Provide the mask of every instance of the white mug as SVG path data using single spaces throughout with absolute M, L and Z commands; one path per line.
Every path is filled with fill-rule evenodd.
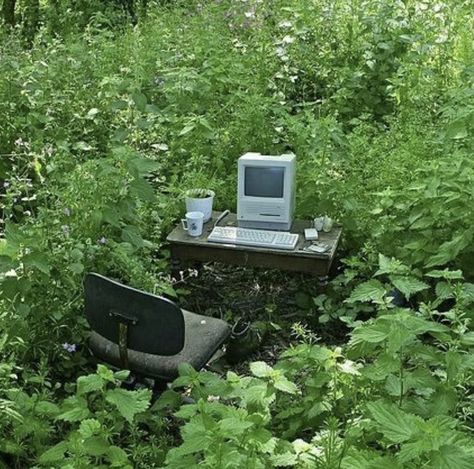
M 186 218 L 181 220 L 182 224 L 184 230 L 187 231 L 190 236 L 196 237 L 201 235 L 203 230 L 203 223 L 204 215 L 202 212 L 194 211 L 192 212 L 187 212 L 185 216 Z

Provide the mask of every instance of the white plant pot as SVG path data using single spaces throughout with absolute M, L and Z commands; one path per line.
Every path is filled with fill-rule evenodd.
M 192 212 L 196 211 L 201 212 L 205 215 L 203 221 L 205 223 L 211 219 L 212 215 L 213 202 L 215 194 L 213 191 L 208 191 L 211 196 L 204 198 L 195 198 L 187 196 L 185 201 L 186 205 L 186 212 Z

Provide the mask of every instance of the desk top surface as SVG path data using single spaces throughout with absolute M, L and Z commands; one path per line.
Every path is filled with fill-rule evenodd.
M 167 241 L 171 244 L 179 244 L 197 248 L 202 247 L 220 249 L 232 249 L 249 252 L 253 252 L 277 254 L 284 256 L 294 256 L 310 258 L 331 259 L 334 257 L 342 231 L 340 226 L 335 225 L 329 233 L 319 232 L 319 241 L 328 245 L 330 249 L 324 253 L 314 253 L 302 250 L 303 248 L 310 245 L 312 241 L 306 241 L 304 235 L 304 229 L 312 226 L 312 220 L 294 220 L 290 232 L 299 234 L 299 240 L 294 250 L 285 250 L 263 247 L 229 244 L 224 244 L 208 242 L 207 239 L 213 228 L 216 220 L 222 212 L 213 212 L 211 220 L 204 224 L 202 235 L 197 237 L 189 236 L 180 223 L 174 229 L 167 237 Z M 219 226 L 237 226 L 237 221 L 236 214 L 230 213 L 226 218 L 219 223 Z

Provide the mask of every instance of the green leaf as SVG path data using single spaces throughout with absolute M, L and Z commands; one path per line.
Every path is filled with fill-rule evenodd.
M 228 433 L 236 435 L 240 435 L 250 428 L 254 425 L 252 422 L 239 419 L 232 417 L 222 419 L 219 423 L 219 426 L 222 432 Z
M 63 459 L 68 447 L 66 441 L 61 441 L 61 442 L 50 448 L 39 456 L 39 462 L 42 464 L 46 464 L 58 461 Z
M 144 179 L 138 176 L 130 185 L 130 193 L 141 200 L 153 202 L 156 198 L 154 190 L 150 183 Z
M 443 269 L 445 270 L 433 270 L 425 274 L 426 276 L 434 278 L 442 278 L 448 280 L 463 279 L 463 274 L 461 270 L 452 271 L 448 269 Z
M 447 130 L 446 135 L 448 138 L 457 140 L 458 139 L 463 139 L 467 137 L 468 136 L 468 132 L 465 124 L 461 119 L 450 124 Z
M 372 301 L 376 303 L 383 303 L 383 301 L 386 291 L 382 283 L 376 279 L 372 279 L 359 285 L 354 289 L 349 298 L 344 302 L 350 303 L 354 303 L 358 301 L 363 302 L 367 302 Z
M 461 251 L 467 247 L 472 242 L 474 231 L 473 227 L 455 236 L 449 241 L 445 242 L 440 246 L 436 255 L 430 257 L 425 265 L 428 268 L 440 265 L 443 265 L 455 259 Z
M 147 102 L 147 98 L 144 94 L 140 92 L 137 92 L 132 94 L 132 98 L 136 106 L 139 111 L 144 112 L 146 109 Z
M 129 463 L 127 454 L 124 450 L 117 446 L 110 446 L 108 449 L 106 454 L 111 464 L 111 467 L 122 467 Z
M 91 437 L 99 432 L 101 428 L 101 425 L 99 421 L 95 419 L 86 419 L 81 422 L 79 429 L 79 432 L 83 438 L 87 438 Z
M 378 430 L 393 443 L 402 443 L 408 440 L 416 433 L 417 429 L 416 425 L 418 421 L 422 422 L 422 419 L 411 414 L 407 414 L 394 405 L 384 403 L 381 401 L 366 404 L 368 409 L 375 421 Z
M 411 297 L 415 293 L 428 289 L 429 285 L 421 281 L 414 277 L 390 277 L 393 284 L 396 288 L 402 292 L 407 299 Z
M 59 415 L 57 417 L 58 420 L 62 420 L 72 422 L 80 421 L 89 417 L 90 416 L 90 412 L 87 405 L 87 402 L 83 397 L 73 396 L 66 399 L 63 404 L 62 408 L 63 412 Z
M 107 441 L 103 436 L 95 436 L 85 439 L 83 442 L 83 448 L 89 455 L 94 456 L 100 456 L 107 453 L 109 449 L 110 445 Z
M 132 422 L 135 415 L 145 411 L 148 407 L 150 403 L 151 391 L 144 389 L 136 391 L 130 391 L 118 388 L 107 391 L 106 396 L 105 395 L 106 401 L 116 406 L 116 407 L 119 412 L 127 421 Z
M 48 258 L 45 254 L 37 252 L 32 253 L 27 255 L 23 257 L 23 261 L 25 266 L 29 267 L 33 267 L 45 274 L 49 274 L 51 267 L 48 262 Z
M 298 393 L 298 389 L 296 385 L 285 377 L 283 376 L 279 376 L 274 382 L 274 384 L 275 388 L 283 392 L 290 394 L 294 394 Z
M 355 328 L 352 333 L 351 340 L 351 344 L 354 345 L 365 342 L 372 343 L 378 343 L 382 342 L 388 338 L 390 331 L 390 327 L 382 322 L 371 323 L 373 324 L 367 323 L 363 324 Z
M 256 361 L 258 362 L 254 362 L 250 363 L 250 369 L 253 375 L 259 377 L 267 377 L 272 374 L 273 370 L 269 365 L 262 361 Z
M 436 283 L 435 291 L 438 298 L 443 300 L 445 299 L 452 298 L 454 293 L 454 289 L 451 285 L 450 283 L 443 281 Z
M 104 381 L 102 377 L 96 374 L 91 374 L 86 376 L 82 376 L 77 379 L 77 394 L 80 396 L 87 393 L 100 390 L 104 387 Z
M 441 469 L 472 469 L 474 466 L 474 457 L 465 453 L 464 449 L 453 445 L 442 445 L 438 452 L 433 452 L 431 458 L 431 467 Z
M 140 248 L 144 246 L 144 241 L 142 237 L 138 228 L 132 225 L 128 225 L 123 228 L 122 231 L 121 237 L 123 241 L 128 242 L 134 246 Z
M 84 270 L 84 265 L 81 263 L 77 262 L 69 265 L 69 270 L 76 274 L 82 274 Z

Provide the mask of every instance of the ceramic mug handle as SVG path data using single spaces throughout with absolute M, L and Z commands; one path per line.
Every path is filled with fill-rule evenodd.
M 183 230 L 188 231 L 188 227 L 187 220 L 185 219 L 181 219 Z

